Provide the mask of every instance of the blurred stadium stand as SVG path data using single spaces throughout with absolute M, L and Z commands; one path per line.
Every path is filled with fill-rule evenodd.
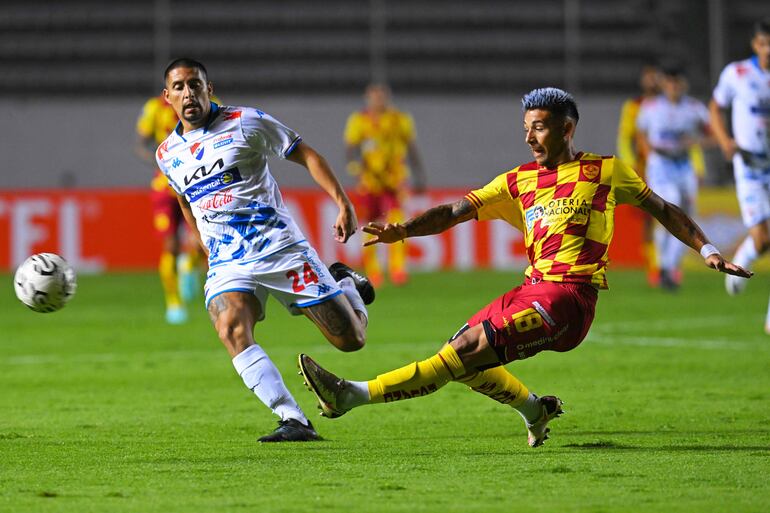
M 397 104 L 414 115 L 430 183 L 435 186 L 476 186 L 516 163 L 532 158 L 521 140 L 519 96 L 535 86 L 561 86 L 578 95 L 583 122 L 576 139 L 579 147 L 602 153 L 614 153 L 616 128 L 622 100 L 637 93 L 637 77 L 641 63 L 660 59 L 684 61 L 692 81 L 692 94 L 706 101 L 721 69 L 727 62 L 748 56 L 752 22 L 770 13 L 767 3 L 753 0 L 569 0 L 310 0 L 213 2 L 200 0 L 5 0 L 0 3 L 0 106 L 7 124 L 0 130 L 0 145 L 6 171 L 0 174 L 0 188 L 147 186 L 151 170 L 133 154 L 134 124 L 144 99 L 162 90 L 162 71 L 171 56 L 187 55 L 205 62 L 219 94 L 227 103 L 258 105 L 296 129 L 341 172 L 345 166 L 341 135 L 347 114 L 362 106 L 361 93 L 369 80 L 385 80 L 393 86 Z M 278 161 L 273 167 L 282 186 L 311 186 L 312 180 L 293 166 Z M 729 181 L 730 171 L 716 151 L 710 151 L 709 182 Z
M 173 0 L 70 0 L 65 2 L 4 0 L 0 6 L 0 57 L 4 70 L 0 91 L 5 95 L 91 95 L 126 96 L 156 89 L 159 71 L 170 56 L 191 55 L 211 64 L 220 87 L 233 92 L 330 93 L 359 92 L 371 78 L 387 80 L 401 93 L 495 93 L 525 90 L 545 82 L 579 92 L 629 94 L 636 90 L 636 74 L 642 62 L 662 57 L 687 62 L 695 93 L 709 92 L 715 74 L 712 53 L 724 54 L 719 64 L 745 55 L 752 22 L 769 11 L 765 4 L 750 0 L 640 0 L 543 0 L 536 2 L 501 0 L 345 0 L 231 1 Z

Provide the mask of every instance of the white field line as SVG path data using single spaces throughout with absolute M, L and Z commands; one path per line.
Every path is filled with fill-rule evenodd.
M 607 345 L 621 345 L 651 347 L 675 347 L 697 349 L 720 350 L 728 349 L 734 351 L 766 351 L 770 350 L 770 340 L 768 340 L 766 345 L 760 343 L 739 341 L 700 339 L 688 339 L 672 337 L 634 336 L 599 334 L 590 333 L 583 343 L 597 343 Z
M 694 317 L 674 319 L 663 319 L 659 320 L 649 319 L 643 319 L 631 321 L 613 322 L 614 321 L 594 323 L 592 327 L 592 331 L 611 331 L 620 330 L 632 332 L 642 330 L 665 330 L 681 328 L 693 328 L 724 326 L 729 326 L 733 325 L 735 321 L 733 317 L 729 316 L 711 316 L 707 317 Z
M 737 341 L 714 339 L 688 339 L 675 337 L 635 336 L 596 333 L 592 330 L 582 344 L 595 344 L 622 346 L 684 348 L 692 349 L 770 352 L 770 336 L 767 341 L 756 338 L 751 341 Z M 65 364 L 80 363 L 90 364 L 124 362 L 138 358 L 136 353 L 94 353 L 94 354 L 58 355 L 19 355 L 0 360 L 0 365 L 12 366 Z M 219 359 L 224 357 L 221 351 L 195 350 L 168 351 L 141 353 L 139 357 L 145 356 L 154 360 L 196 360 L 204 358 Z M 378 346 L 379 351 L 385 350 L 402 351 L 407 344 L 420 354 L 419 348 L 428 347 L 439 347 L 440 343 L 433 341 L 419 343 L 411 342 L 391 342 Z M 337 351 L 327 344 L 320 344 L 314 351 L 318 353 L 333 353 Z

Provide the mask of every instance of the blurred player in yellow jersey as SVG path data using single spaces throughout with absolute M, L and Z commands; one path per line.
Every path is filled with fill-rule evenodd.
M 355 200 L 359 215 L 365 222 L 378 221 L 397 223 L 404 219 L 401 204 L 404 198 L 406 182 L 411 170 L 414 175 L 414 188 L 417 193 L 423 192 L 425 187 L 425 174 L 415 142 L 414 124 L 410 115 L 391 106 L 389 88 L 382 84 L 370 84 L 365 91 L 366 106 L 363 110 L 352 113 L 347 120 L 344 136 L 349 172 L 358 178 L 357 194 Z M 406 249 L 404 243 L 388 247 L 388 273 L 393 284 L 404 284 L 408 278 L 406 267 Z M 365 247 L 363 251 L 364 272 L 375 286 L 383 282 L 383 275 L 377 256 L 376 247 Z
M 642 102 L 660 94 L 661 73 L 659 67 L 655 64 L 648 62 L 643 65 L 640 71 L 639 82 L 641 94 L 625 101 L 622 107 L 619 123 L 617 139 L 617 157 L 623 162 L 637 171 L 642 178 L 646 178 L 646 164 L 647 156 L 644 149 L 638 142 L 637 118 Z M 641 211 L 644 220 L 643 249 L 649 285 L 659 285 L 659 272 L 657 258 L 657 253 L 653 239 L 654 225 L 652 217 Z M 702 177 L 705 172 L 705 161 L 701 147 L 696 144 L 690 150 L 690 162 L 697 176 Z
M 200 260 L 200 251 L 194 246 L 187 248 L 182 235 L 184 220 L 174 192 L 169 186 L 166 177 L 155 167 L 155 173 L 151 182 L 154 227 L 159 236 L 163 237 L 163 247 L 158 267 L 166 303 L 166 321 L 171 324 L 180 324 L 187 321 L 187 313 L 183 303 L 195 296 L 198 286 L 197 270 Z M 173 109 L 161 95 L 146 100 L 136 126 L 138 137 L 136 152 L 142 159 L 155 166 L 155 148 L 166 139 L 179 121 Z

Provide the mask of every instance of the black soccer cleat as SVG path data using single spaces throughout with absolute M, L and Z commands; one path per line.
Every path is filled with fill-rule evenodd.
M 357 272 L 342 262 L 335 262 L 328 268 L 333 278 L 338 282 L 346 277 L 350 277 L 353 281 L 365 305 L 371 304 L 375 298 L 375 292 L 374 288 L 367 277 Z
M 296 419 L 280 420 L 279 425 L 273 432 L 258 439 L 259 442 L 301 442 L 321 440 L 321 438 L 317 433 L 309 420 L 307 427 Z

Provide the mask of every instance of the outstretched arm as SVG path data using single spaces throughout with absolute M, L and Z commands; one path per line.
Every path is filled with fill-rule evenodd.
M 362 230 L 374 236 L 363 244 L 366 246 L 381 243 L 394 243 L 409 237 L 437 234 L 445 231 L 455 225 L 469 220 L 476 217 L 476 209 L 467 199 L 463 198 L 451 204 L 445 204 L 434 207 L 419 215 L 410 219 L 403 223 L 387 224 L 372 222 L 365 226 Z
M 333 171 L 325 159 L 317 152 L 307 144 L 300 142 L 290 154 L 287 159 L 303 166 L 307 169 L 314 180 L 335 202 L 340 210 L 333 228 L 336 240 L 340 242 L 346 242 L 357 229 L 357 218 L 351 202 Z
M 639 206 L 654 217 L 672 234 L 689 247 L 701 253 L 704 258 L 706 265 L 721 272 L 746 278 L 752 277 L 753 273 L 724 259 L 714 246 L 710 244 L 705 234 L 689 216 L 677 206 L 666 201 L 652 191 L 650 196 Z

